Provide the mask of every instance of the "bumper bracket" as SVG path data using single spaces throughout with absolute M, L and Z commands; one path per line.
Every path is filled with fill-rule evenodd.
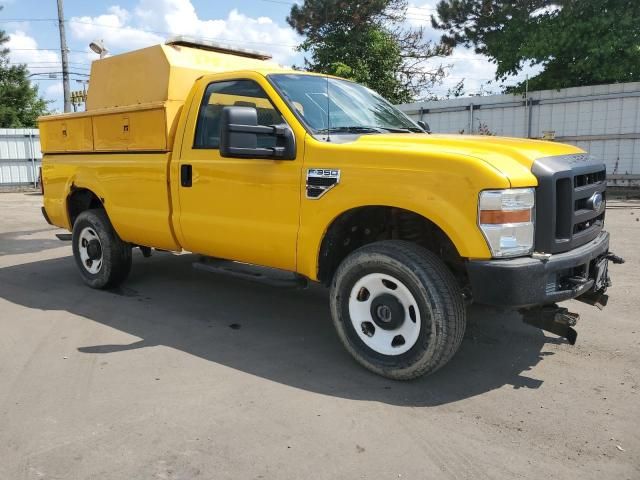
M 556 304 L 551 304 L 543 306 L 520 310 L 523 316 L 523 321 L 528 324 L 559 336 L 566 339 L 570 345 L 575 345 L 577 338 L 577 332 L 573 328 L 579 319 L 579 315 L 576 313 L 569 312 L 567 308 L 560 307 Z

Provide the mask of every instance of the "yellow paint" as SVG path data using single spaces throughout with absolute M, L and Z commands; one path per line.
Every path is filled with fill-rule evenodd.
M 97 152 L 130 150 L 145 151 L 166 151 L 168 147 L 168 138 L 164 135 L 158 135 L 158 132 L 166 132 L 166 111 L 163 105 L 158 108 L 96 116 L 92 118 L 93 124 L 94 148 Z
M 40 121 L 39 125 L 41 141 L 41 147 L 43 152 L 83 152 L 93 150 L 92 121 L 90 117 L 82 117 L 60 116 L 59 120 L 54 122 L 48 121 Z
M 86 105 L 87 111 L 70 114 L 44 116 L 39 119 L 43 152 L 98 151 L 120 151 L 125 150 L 166 151 L 171 150 L 181 108 L 194 82 L 203 75 L 245 68 L 262 71 L 283 71 L 273 62 L 180 46 L 158 45 L 94 61 L 91 67 L 91 73 Z M 122 118 L 128 117 L 130 124 L 129 134 L 123 137 Z M 63 123 L 66 127 L 67 136 L 62 138 Z
M 135 244 L 146 245 L 169 250 L 180 250 L 179 246 L 173 237 L 169 224 L 170 209 L 167 170 L 170 153 L 146 154 L 76 155 L 46 155 L 43 162 L 43 177 L 45 181 L 45 207 L 50 218 L 54 224 L 67 229 L 71 228 L 66 207 L 66 198 L 73 188 L 84 188 L 93 192 L 104 201 L 104 206 L 115 229 L 122 238 Z
M 184 102 L 196 78 L 207 74 L 246 69 L 278 69 L 277 65 L 272 62 L 186 47 L 163 45 L 158 45 L 92 62 L 91 77 L 87 101 L 87 111 L 129 105 L 143 104 L 169 100 Z
M 266 62 L 186 48 L 159 46 L 93 63 L 88 112 L 41 119 L 44 157 L 43 168 L 46 211 L 55 225 L 71 229 L 65 202 L 73 188 L 87 188 L 100 197 L 117 232 L 127 242 L 172 250 L 186 249 L 198 253 L 291 270 L 316 280 L 320 244 L 332 221 L 347 210 L 368 205 L 383 205 L 411 210 L 433 221 L 449 236 L 463 258 L 491 258 L 488 246 L 477 226 L 477 195 L 484 189 L 537 186 L 530 166 L 538 158 L 582 151 L 576 147 L 550 142 L 483 136 L 408 134 L 367 134 L 350 143 L 326 143 L 310 136 L 265 77 L 279 68 Z M 298 155 L 294 161 L 222 158 L 216 149 L 193 149 L 197 116 L 206 86 L 213 81 L 248 79 L 259 83 L 295 134 Z M 341 183 L 319 200 L 305 198 L 305 181 L 307 168 L 330 168 L 341 170 Z M 265 109 L 270 105 L 259 99 L 218 95 L 216 102 L 231 105 L 239 101 L 250 101 Z M 193 187 L 180 187 L 180 168 L 184 163 L 193 166 Z M 59 134 L 62 124 L 81 132 L 70 146 Z M 92 123 L 90 143 L 87 134 L 86 121 Z M 70 155 L 55 152 L 79 151 L 87 153 Z M 132 153 L 135 148 L 157 152 Z M 75 129 L 77 120 L 86 126 Z M 94 154 L 97 149 L 111 153 Z
M 176 161 L 172 162 L 172 178 L 178 178 L 181 164 L 193 165 L 193 188 L 180 188 L 178 182 L 173 183 L 173 197 L 178 200 L 181 214 L 175 220 L 177 237 L 185 249 L 209 255 L 290 270 L 296 269 L 296 249 L 302 181 L 301 176 L 304 153 L 304 129 L 299 125 L 294 127 L 300 140 L 297 144 L 297 159 L 292 161 L 222 158 L 217 150 L 193 148 L 198 108 L 207 85 L 214 80 L 248 79 L 258 82 L 271 98 L 275 107 L 290 125 L 296 120 L 262 74 L 250 71 L 204 77 L 196 83 L 190 102 L 190 112 L 185 126 L 184 143 L 175 149 Z M 215 95 L 225 104 L 233 105 L 237 102 L 251 102 L 262 108 L 272 108 L 270 103 L 261 99 L 223 95 Z

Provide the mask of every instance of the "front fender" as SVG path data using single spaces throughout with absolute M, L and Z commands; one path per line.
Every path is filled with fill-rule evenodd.
M 388 185 L 382 186 L 374 193 L 369 190 L 362 192 L 354 186 L 340 185 L 318 200 L 304 199 L 301 211 L 301 223 L 298 246 L 298 269 L 300 273 L 317 281 L 319 255 L 323 239 L 334 221 L 343 214 L 353 209 L 370 206 L 381 206 L 401 209 L 413 212 L 429 220 L 436 225 L 446 234 L 462 257 L 484 259 L 489 259 L 491 255 L 485 240 L 477 225 L 477 203 L 478 193 L 475 189 L 454 199 L 452 195 L 444 196 L 433 190 L 404 183 L 390 181 Z
M 317 276 L 319 254 L 323 238 L 333 221 L 343 213 L 355 208 L 367 206 L 389 206 L 413 212 L 433 222 L 447 235 L 462 258 L 490 259 L 490 251 L 477 224 L 479 192 L 486 189 L 511 188 L 510 178 L 489 163 L 477 157 L 472 149 L 462 152 L 430 147 L 426 144 L 419 148 L 403 137 L 390 144 L 370 141 L 336 142 L 321 142 L 307 136 L 303 180 L 306 185 L 307 172 L 312 169 L 339 170 L 339 184 L 317 199 L 302 197 L 298 243 L 298 272 L 315 280 Z M 530 174 L 527 181 L 535 186 L 536 179 Z

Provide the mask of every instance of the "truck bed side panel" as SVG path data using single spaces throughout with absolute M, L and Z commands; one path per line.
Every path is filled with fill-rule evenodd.
M 131 243 L 171 250 L 180 250 L 170 226 L 171 208 L 168 185 L 168 166 L 171 153 L 137 153 L 126 153 L 48 154 L 43 158 L 43 176 L 45 184 L 45 207 L 50 218 L 54 224 L 63 228 L 70 229 L 67 207 L 67 197 L 75 188 L 84 188 L 90 190 L 100 198 L 115 229 L 122 239 Z

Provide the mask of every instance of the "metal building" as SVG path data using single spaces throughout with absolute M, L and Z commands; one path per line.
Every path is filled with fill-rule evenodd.
M 41 163 L 42 155 L 40 148 L 39 133 L 38 129 L 0 129 L 0 187 L 5 186 L 27 186 L 31 185 L 36 186 L 38 179 L 39 168 Z
M 605 161 L 610 183 L 622 186 L 640 185 L 640 82 L 530 92 L 527 99 L 524 95 L 503 95 L 460 98 L 400 105 L 399 108 L 415 120 L 425 120 L 434 133 L 490 134 L 530 138 L 542 138 L 576 145 Z

